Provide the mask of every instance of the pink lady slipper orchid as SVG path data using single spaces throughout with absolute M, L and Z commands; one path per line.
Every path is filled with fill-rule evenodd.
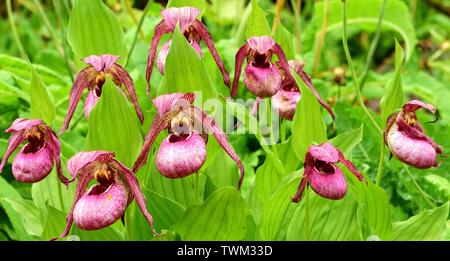
M 147 95 L 150 91 L 150 80 L 156 55 L 158 44 L 162 35 L 174 32 L 178 23 L 181 31 L 188 41 L 198 54 L 201 59 L 202 55 L 201 49 L 199 44 L 201 40 L 204 40 L 223 76 L 225 85 L 230 86 L 230 82 L 229 75 L 214 45 L 211 35 L 205 25 L 199 20 L 197 18 L 201 13 L 199 9 L 192 7 L 183 7 L 179 8 L 173 7 L 162 10 L 161 13 L 163 20 L 156 26 L 149 53 L 146 72 L 147 86 Z M 158 68 L 162 75 L 164 73 L 164 67 L 170 46 L 171 40 L 162 46 L 158 58 Z
M 308 183 L 316 193 L 325 198 L 336 200 L 343 198 L 347 191 L 347 186 L 344 174 L 342 172 L 335 164 L 339 162 L 343 163 L 361 182 L 365 182 L 364 178 L 351 162 L 347 160 L 341 152 L 328 142 L 316 146 L 311 145 L 305 157 L 304 168 L 304 174 L 297 192 L 291 201 L 295 202 L 299 202 L 306 186 Z
M 276 53 L 281 69 L 285 71 L 287 78 L 292 78 L 289 69 L 289 65 L 285 55 L 281 47 L 269 36 L 261 36 L 259 37 L 252 37 L 248 39 L 246 44 L 241 47 L 236 55 L 234 80 L 231 92 L 233 98 L 236 94 L 243 63 L 245 58 L 247 59 L 247 63 L 244 76 L 244 82 L 249 91 L 257 96 L 262 98 L 266 97 L 270 97 L 276 94 L 281 89 L 282 73 L 276 64 L 272 62 L 272 55 Z
M 123 216 L 127 207 L 134 199 L 150 225 L 153 233 L 156 237 L 153 220 L 151 215 L 146 208 L 146 198 L 139 186 L 138 181 L 133 172 L 116 159 L 114 153 L 103 151 L 93 151 L 89 152 L 81 152 L 72 157 L 67 164 L 68 169 L 74 179 L 77 177 L 78 181 L 76 188 L 73 205 L 66 219 L 67 223 L 64 231 L 58 238 L 66 237 L 70 231 L 73 221 L 80 229 L 87 230 L 94 230 L 106 227 L 114 223 Z M 87 190 L 86 188 L 92 179 L 98 182 Z
M 100 98 L 102 91 L 102 87 L 108 75 L 118 87 L 125 86 L 126 91 L 121 88 L 122 93 L 126 96 L 128 95 L 133 104 L 138 117 L 142 124 L 144 120 L 142 112 L 138 102 L 132 78 L 124 68 L 116 62 L 119 57 L 117 56 L 107 54 L 105 55 L 93 55 L 86 57 L 83 61 L 90 66 L 81 70 L 78 74 L 74 82 L 70 93 L 69 108 L 60 132 L 62 133 L 67 129 L 83 93 L 84 89 L 88 88 L 89 92 L 86 98 L 84 106 L 85 116 L 89 117 L 90 113 Z
M 437 159 L 437 154 L 443 154 L 442 147 L 434 142 L 434 141 L 423 133 L 423 130 L 418 121 L 416 115 L 416 111 L 421 108 L 423 108 L 433 113 L 437 113 L 435 107 L 417 100 L 412 100 L 404 105 L 402 110 L 400 112 L 392 114 L 388 119 L 387 125 L 384 131 L 384 139 L 385 143 L 389 148 L 393 155 L 399 160 L 409 165 L 422 169 L 438 166 Z
M 17 181 L 28 183 L 34 183 L 39 181 L 48 176 L 56 163 L 57 172 L 60 179 L 63 183 L 67 184 L 68 180 L 63 174 L 60 160 L 61 146 L 57 137 L 50 127 L 40 120 L 36 119 L 29 120 L 23 118 L 19 118 L 14 121 L 10 128 L 5 131 L 12 134 L 8 142 L 9 144 L 0 166 L 0 174 L 12 153 L 27 139 L 28 142 L 19 152 L 15 157 L 12 164 L 12 172 Z
M 278 109 L 281 118 L 288 120 L 292 120 L 294 116 L 297 104 L 301 98 L 300 90 L 295 81 L 292 77 L 284 77 L 281 84 L 281 88 L 279 92 L 272 97 L 272 103 L 273 107 Z M 319 94 L 312 84 L 311 79 L 307 73 L 303 69 L 304 65 L 303 61 L 293 60 L 288 61 L 289 68 L 295 71 L 309 88 L 315 96 L 320 104 L 326 109 L 334 120 L 334 113 L 330 106 L 326 102 L 322 100 Z M 280 63 L 278 67 L 283 68 Z M 286 75 L 286 71 L 283 71 L 284 75 Z
M 241 185 L 244 177 L 244 168 L 238 156 L 229 143 L 226 135 L 205 112 L 201 109 L 191 105 L 195 99 L 195 95 L 191 93 L 186 94 L 177 93 L 158 96 L 152 101 L 158 111 L 154 121 L 150 128 L 149 132 L 145 139 L 144 145 L 133 167 L 133 171 L 136 172 L 146 163 L 150 150 L 158 134 L 165 129 L 169 129 L 169 136 L 164 139 L 158 150 L 156 157 L 156 165 L 160 173 L 166 177 L 175 179 L 184 177 L 192 174 L 198 171 L 204 164 L 206 157 L 206 145 L 208 132 L 210 132 L 229 156 L 235 161 L 239 168 L 241 174 L 238 187 Z

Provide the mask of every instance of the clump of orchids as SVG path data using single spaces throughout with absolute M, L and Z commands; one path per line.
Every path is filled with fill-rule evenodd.
M 320 96 L 312 84 L 311 79 L 303 69 L 303 63 L 299 61 L 288 61 L 283 50 L 279 44 L 269 36 L 250 37 L 246 43 L 241 47 L 236 55 L 235 64 L 235 72 L 233 84 L 231 90 L 231 97 L 236 96 L 243 63 L 247 59 L 247 63 L 244 73 L 244 84 L 250 92 L 257 96 L 257 100 L 252 111 L 255 112 L 259 104 L 261 98 L 271 97 L 274 108 L 278 109 L 281 118 L 288 120 L 292 120 L 294 116 L 296 106 L 301 98 L 301 92 L 290 70 L 294 70 L 311 90 L 318 100 L 321 105 L 327 110 L 334 120 L 334 114 L 331 108 Z M 279 61 L 273 62 L 272 60 L 274 53 L 277 57 Z

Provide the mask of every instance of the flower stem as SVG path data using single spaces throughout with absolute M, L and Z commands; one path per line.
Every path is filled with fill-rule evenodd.
M 138 21 L 138 20 L 134 12 L 133 13 L 133 8 L 129 0 L 123 0 L 123 4 L 125 7 L 125 8 L 135 24 L 138 28 L 137 32 L 140 36 L 142 39 L 142 41 L 145 41 L 146 37 L 144 32 L 143 32 L 139 26 L 140 21 Z M 148 2 L 146 6 L 147 7 L 149 2 Z M 145 9 L 144 10 L 145 12 Z
M 313 75 L 317 77 L 317 75 L 321 60 L 321 53 L 322 49 L 325 39 L 326 35 L 326 31 L 328 23 L 329 13 L 329 4 L 328 0 L 324 0 L 323 5 L 324 6 L 323 13 L 322 27 L 319 33 L 319 36 L 315 51 L 314 58 L 313 71 Z
M 285 2 L 285 0 L 278 0 L 276 1 L 275 10 L 275 15 L 272 26 L 272 32 L 275 32 L 276 28 L 277 28 L 280 21 L 281 12 L 284 6 Z
M 388 0 L 383 0 L 382 4 L 375 34 L 373 39 L 369 47 L 368 55 L 366 59 L 364 70 L 360 81 L 360 89 L 363 89 L 364 87 L 365 82 L 367 78 L 370 67 L 370 65 L 372 61 L 379 42 L 381 33 L 382 23 L 384 15 L 385 8 L 387 1 Z
M 281 129 L 280 131 L 281 141 L 283 144 L 286 140 L 286 123 L 284 119 L 281 119 Z
M 380 156 L 379 161 L 377 174 L 376 179 L 376 185 L 380 186 L 381 182 L 383 168 L 384 164 L 385 148 L 384 139 L 383 139 L 380 144 Z
M 301 39 L 300 26 L 301 12 L 302 4 L 301 6 L 302 1 L 300 0 L 290 0 L 292 8 L 294 12 L 295 23 L 295 27 L 296 45 L 296 52 L 299 53 L 301 52 L 301 45 L 300 41 Z
M 134 51 L 138 36 L 146 16 L 150 8 L 151 2 L 153 1 L 149 0 L 143 11 L 142 15 L 136 30 L 133 41 L 128 54 L 127 63 L 129 62 L 132 55 Z M 144 37 L 144 42 L 145 40 L 145 35 Z
M 6 6 L 8 15 L 8 19 L 16 44 L 19 49 L 20 54 L 21 58 L 26 59 L 27 56 L 24 48 L 20 40 L 20 38 L 16 28 L 15 21 L 11 6 L 11 0 L 7 0 L 6 2 Z
M 356 73 L 349 50 L 348 46 L 347 37 L 347 31 L 346 24 L 347 26 L 346 11 L 346 1 L 342 0 L 342 5 L 343 27 L 343 38 L 342 40 L 347 62 L 352 72 L 352 76 L 354 81 L 355 87 L 355 91 L 358 98 L 358 101 L 363 110 L 375 128 L 376 128 L 380 135 L 384 134 L 381 128 L 369 112 L 365 105 L 362 97 L 358 79 Z
M 433 208 L 436 207 L 435 204 L 430 201 L 430 199 L 431 199 L 436 202 L 436 200 L 425 192 L 420 186 L 417 182 L 415 178 L 410 171 L 408 167 L 404 164 L 403 163 L 403 168 L 404 168 L 407 174 L 411 179 L 414 184 L 417 188 L 419 192 L 425 200 L 429 205 L 429 206 Z

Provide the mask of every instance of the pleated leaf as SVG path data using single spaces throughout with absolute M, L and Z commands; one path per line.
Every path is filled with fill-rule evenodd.
M 51 126 L 54 119 L 56 115 L 56 110 L 54 105 L 50 98 L 46 88 L 38 74 L 34 68 L 34 67 L 30 62 L 30 67 L 32 75 L 31 80 L 30 89 L 31 117 L 35 119 L 41 119 L 50 126 Z

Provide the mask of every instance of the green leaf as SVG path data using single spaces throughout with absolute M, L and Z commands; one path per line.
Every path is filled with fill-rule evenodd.
M 238 183 L 239 179 L 239 171 L 237 166 L 235 162 L 220 148 L 214 160 L 210 166 L 205 170 L 206 174 L 210 179 L 213 184 L 218 188 L 226 186 L 231 186 L 237 188 Z M 210 155 L 208 152 L 208 158 Z
M 177 27 L 173 35 L 169 53 L 166 60 L 164 77 L 160 87 L 158 90 L 158 95 L 178 92 L 182 93 L 197 92 L 197 95 L 201 94 L 203 101 L 217 97 L 216 89 L 211 80 L 202 60 L 199 57 L 197 53 L 189 43 Z M 200 97 L 197 98 L 201 101 Z
M 74 195 L 75 191 L 75 183 L 70 184 L 68 190 L 65 185 L 61 183 L 58 177 L 55 169 L 53 169 L 49 176 L 37 183 L 33 183 L 31 190 L 32 198 L 37 207 L 44 213 L 47 209 L 49 205 L 50 206 L 56 209 L 65 213 L 68 213 L 72 205 Z M 65 161 L 63 161 L 63 169 L 66 166 Z M 65 173 L 69 173 L 66 170 Z
M 252 0 L 252 7 L 250 15 L 247 21 L 247 25 L 245 31 L 245 35 L 246 39 L 256 36 L 271 36 L 272 34 L 270 27 L 265 18 L 265 14 L 258 4 L 257 0 Z
M 450 181 L 444 177 L 439 175 L 433 174 L 429 174 L 424 177 L 426 181 L 427 181 L 434 185 L 438 190 L 443 192 L 446 197 L 450 199 Z
M 329 141 L 332 144 L 336 147 L 341 150 L 344 155 L 349 155 L 356 146 L 362 141 L 363 137 L 363 125 L 362 125 L 357 129 L 355 129 L 338 135 Z
M 337 200 L 330 200 L 322 197 L 313 192 L 311 189 L 307 188 L 299 207 L 297 208 L 287 231 L 287 240 L 318 240 L 322 241 L 343 240 L 354 240 L 359 239 L 358 234 L 360 227 L 357 221 L 357 209 L 358 205 L 353 197 L 351 192 L 347 193 L 343 199 Z
M 286 221 L 290 221 L 292 217 L 292 212 L 297 208 L 297 204 L 292 203 L 291 199 L 296 192 L 301 180 L 303 169 L 287 176 L 283 179 L 270 197 L 264 204 L 261 219 L 259 226 L 259 234 L 262 240 L 270 240 L 285 239 L 280 234 L 286 233 L 287 228 Z
M 8 233 L 10 237 L 16 240 L 30 240 L 34 238 L 28 234 L 23 222 L 23 220 L 20 213 L 16 212 L 11 205 L 7 204 L 2 204 L 1 206 L 5 211 L 9 220 L 8 220 L 10 224 L 12 229 L 11 233 Z M 22 198 L 17 190 L 13 187 L 6 181 L 0 176 L 0 198 L 5 198 L 21 200 Z
M 43 230 L 42 225 L 40 219 L 40 212 L 34 203 L 30 200 L 21 199 L 17 198 L 16 199 L 10 198 L 1 198 L 0 201 L 1 205 L 9 204 L 14 211 L 19 214 L 22 220 L 22 223 L 26 231 L 30 235 L 37 236 L 41 235 Z
M 43 232 L 41 236 L 41 240 L 49 240 L 57 237 L 64 231 L 66 224 L 66 214 L 50 206 L 46 209 L 46 215 L 45 224 L 43 227 Z
M 280 181 L 285 175 L 285 171 L 283 167 L 283 163 L 279 159 L 272 155 L 268 154 L 263 164 L 256 171 L 255 187 L 258 198 L 261 202 L 265 202 L 270 196 L 277 186 Z
M 189 207 L 181 219 L 175 226 L 175 231 L 180 235 L 182 240 L 218 240 L 222 241 L 233 240 L 241 240 L 245 237 L 246 233 L 247 217 L 250 211 L 245 201 L 235 188 L 225 187 L 213 192 L 208 199 L 201 205 Z
M 194 7 L 198 8 L 203 14 L 206 9 L 206 1 L 204 0 L 169 0 L 167 4 L 167 8 L 172 7 L 185 7 L 189 6 L 190 7 Z
M 155 192 L 147 190 L 144 190 L 146 196 L 148 200 L 147 199 L 148 208 L 154 219 L 155 225 L 157 231 L 161 231 L 163 229 L 171 229 L 174 224 L 182 217 L 186 209 L 185 207 L 174 201 L 166 198 Z
M 281 23 L 279 23 L 273 35 L 274 40 L 281 46 L 285 54 L 287 59 L 290 60 L 295 59 L 295 54 L 294 41 L 295 37 L 291 34 L 291 32 L 284 27 Z
M 303 160 L 310 145 L 314 142 L 321 143 L 327 140 L 326 128 L 322 117 L 321 106 L 312 92 L 298 76 L 294 71 L 291 75 L 294 75 L 296 81 L 301 90 L 302 96 L 297 105 L 295 114 L 293 119 L 291 131 L 292 133 L 292 147 L 298 159 Z
M 142 138 L 139 121 L 133 108 L 121 91 L 108 79 L 105 83 L 102 89 L 102 94 L 100 100 L 92 111 L 89 120 L 89 131 L 86 140 L 86 150 L 102 150 L 115 152 L 116 158 L 130 168 L 137 157 L 142 145 Z
M 16 57 L 11 56 L 6 54 L 0 54 L 0 70 L 4 70 L 13 74 L 19 77 L 23 80 L 28 80 L 32 78 L 32 73 L 30 70 L 29 62 Z M 49 85 L 54 84 L 64 86 L 70 83 L 65 79 L 58 73 L 42 65 L 34 64 L 34 68 L 37 72 L 45 85 Z
M 397 240 L 401 241 L 410 240 L 418 241 L 427 240 L 441 240 L 446 229 L 447 218 L 449 211 L 449 202 L 441 206 L 434 209 L 428 210 L 423 211 L 405 221 L 393 223 L 392 234 L 393 240 Z
M 30 97 L 31 117 L 37 119 L 42 119 L 46 123 L 51 126 L 54 119 L 56 115 L 56 111 L 55 107 L 50 98 L 45 85 L 44 84 L 31 63 L 30 64 L 32 75 L 30 87 Z
M 400 34 L 404 41 L 406 46 L 406 59 L 409 59 L 417 42 L 414 28 L 408 8 L 403 1 L 395 0 L 389 0 L 386 5 L 384 15 L 382 22 L 382 29 L 384 30 L 388 29 Z M 377 25 L 382 3 L 385 0 L 367 0 L 363 1 L 357 0 L 347 0 L 347 25 L 367 26 L 362 29 L 375 31 Z M 329 14 L 327 28 L 328 32 L 338 29 L 342 29 L 342 9 L 340 0 L 329 1 Z M 322 28 L 323 16 L 323 2 L 319 2 L 314 5 L 314 14 L 311 23 L 313 25 L 309 29 L 309 33 L 317 36 L 319 32 L 318 28 Z
M 404 96 L 403 91 L 401 80 L 401 71 L 404 61 L 404 53 L 402 48 L 396 40 L 395 45 L 395 71 L 394 78 L 388 84 L 385 88 L 384 91 L 383 97 L 381 98 L 380 105 L 382 121 L 385 123 L 389 116 L 394 110 L 399 109 L 403 106 L 403 100 Z
M 366 240 L 369 236 L 374 235 L 378 236 L 382 240 L 390 240 L 392 227 L 390 216 L 390 209 L 389 198 L 385 191 L 380 187 L 370 182 L 368 185 L 362 183 L 355 179 L 354 183 L 357 189 L 356 190 L 360 197 L 360 204 L 358 207 L 358 214 L 361 218 L 363 224 L 365 224 L 364 228 L 365 234 L 364 234 Z
M 120 22 L 112 11 L 104 4 L 102 0 L 76 0 L 70 15 L 68 30 L 68 41 L 75 55 L 75 60 L 81 68 L 83 66 L 79 59 L 81 59 L 90 55 L 94 55 L 108 54 L 117 55 L 121 57 L 118 62 L 122 64 L 126 64 L 127 54 L 127 50 L 123 31 Z

